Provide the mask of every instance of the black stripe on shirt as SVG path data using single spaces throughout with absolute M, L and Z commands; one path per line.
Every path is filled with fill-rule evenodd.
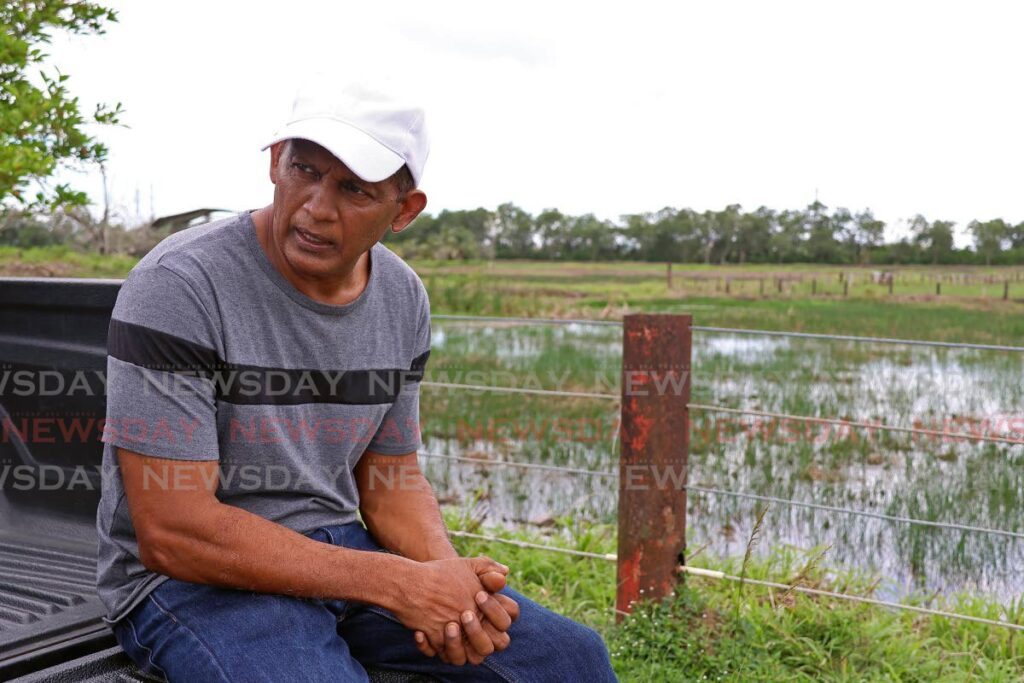
M 235 404 L 256 405 L 296 405 L 314 403 L 369 405 L 394 403 L 403 386 L 421 381 L 430 354 L 429 350 L 413 359 L 409 369 L 326 370 L 273 368 L 224 362 L 215 350 L 158 330 L 111 318 L 108 336 L 108 355 L 143 368 L 192 375 L 212 382 L 216 399 Z

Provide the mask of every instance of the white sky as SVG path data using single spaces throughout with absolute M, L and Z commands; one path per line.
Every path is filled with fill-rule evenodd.
M 549 207 L 608 218 L 670 206 L 715 210 L 735 201 L 746 207 L 799 208 L 818 196 L 829 206 L 870 207 L 891 225 L 918 212 L 964 224 L 974 217 L 1024 221 L 1024 138 L 1020 37 L 1024 4 L 1011 2 L 743 2 L 661 3 L 475 2 L 188 2 L 114 2 L 121 20 L 100 37 L 56 38 L 50 52 L 84 103 L 122 101 L 128 129 L 96 129 L 110 145 L 114 200 L 133 214 L 137 187 L 147 216 L 151 186 L 157 216 L 205 206 L 245 209 L 268 204 L 271 194 L 262 143 L 287 116 L 297 82 L 309 71 L 333 71 L 340 78 L 399 74 L 414 83 L 427 110 L 433 144 L 423 183 L 431 212 L 513 202 L 533 212 Z M 96 177 L 76 180 L 99 199 Z

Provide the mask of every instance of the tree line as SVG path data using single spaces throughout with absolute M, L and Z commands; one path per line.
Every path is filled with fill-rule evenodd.
M 551 208 L 534 215 L 508 202 L 493 211 L 482 208 L 421 215 L 407 230 L 386 236 L 387 243 L 407 258 L 456 259 L 527 259 L 589 261 L 625 260 L 719 264 L 770 263 L 881 264 L 1024 264 L 1024 222 L 1013 225 L 1001 219 L 971 221 L 966 227 L 973 243 L 967 248 L 954 247 L 954 221 L 930 220 L 919 214 L 908 221 L 908 235 L 896 241 L 884 242 L 885 223 L 868 210 L 856 213 L 842 207 L 833 209 L 816 200 L 804 209 L 778 211 L 763 207 L 748 212 L 735 203 L 719 211 L 665 208 L 660 211 L 622 216 L 618 221 L 601 220 L 590 214 L 572 216 Z
M 1024 265 L 1024 222 L 1013 225 L 1001 219 L 971 222 L 966 226 L 972 243 L 963 249 L 954 247 L 954 222 L 915 216 L 908 221 L 907 235 L 896 241 L 884 242 L 885 224 L 868 210 L 856 213 L 815 202 L 803 210 L 776 211 L 762 207 L 746 213 L 736 204 L 717 211 L 666 208 L 657 212 L 627 215 L 617 221 L 601 220 L 590 214 L 575 217 L 550 208 L 534 215 L 508 202 L 493 210 L 482 208 L 423 214 L 404 232 L 386 234 L 385 243 L 406 258 L 448 260 L 530 259 L 561 261 L 638 261 L 719 264 L 769 263 L 806 263 L 874 265 Z M 168 233 L 166 228 L 157 230 L 145 224 L 130 227 L 115 213 L 98 220 L 82 207 L 66 207 L 49 213 L 11 210 L 0 212 L 0 245 L 28 247 L 62 244 L 89 251 L 143 255 Z

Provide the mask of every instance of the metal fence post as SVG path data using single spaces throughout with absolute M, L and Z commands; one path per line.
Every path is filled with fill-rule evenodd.
M 691 386 L 692 316 L 636 314 L 624 317 L 621 415 L 617 598 L 616 605 L 620 615 L 631 610 L 632 603 L 640 599 L 659 599 L 672 592 L 677 582 L 677 566 L 682 563 L 685 547 L 686 507 L 686 484 L 690 430 L 688 408 Z

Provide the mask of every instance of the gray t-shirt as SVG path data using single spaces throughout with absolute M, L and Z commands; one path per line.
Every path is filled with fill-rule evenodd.
M 300 532 L 356 520 L 359 498 L 352 471 L 365 450 L 394 455 L 415 451 L 420 445 L 418 385 L 430 350 L 429 300 L 420 279 L 401 259 L 380 243 L 372 247 L 369 282 L 359 298 L 344 306 L 319 303 L 300 292 L 270 263 L 259 242 L 249 213 L 185 230 L 165 239 L 132 270 L 122 287 L 113 312 L 108 340 L 107 415 L 104 431 L 104 483 L 98 511 L 98 593 L 108 610 L 107 623 L 118 621 L 166 578 L 143 567 L 116 457 L 116 446 L 163 459 L 219 461 L 218 499 Z M 148 485 L 175 486 L 157 470 Z

